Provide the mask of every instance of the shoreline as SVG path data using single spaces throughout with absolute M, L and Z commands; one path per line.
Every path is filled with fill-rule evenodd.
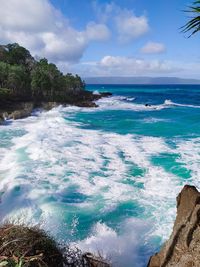
M 95 108 L 99 106 L 94 102 L 104 97 L 108 97 L 112 95 L 112 94 L 108 92 L 104 92 L 97 94 L 93 94 L 93 92 L 88 91 L 84 91 L 77 94 L 72 95 L 69 97 L 69 101 L 58 101 L 60 102 L 54 101 L 46 101 L 48 100 L 37 101 L 37 102 L 32 100 L 26 101 L 10 102 L 6 104 L 4 104 L 4 107 L 0 109 L 0 125 L 5 124 L 3 123 L 7 120 L 14 119 L 12 120 L 22 119 L 30 116 L 34 109 L 40 108 L 44 110 L 51 110 L 51 109 L 60 105 L 67 106 L 65 105 L 70 105 L 80 107 Z

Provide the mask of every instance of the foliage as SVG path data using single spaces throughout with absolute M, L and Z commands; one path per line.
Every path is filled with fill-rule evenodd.
M 190 5 L 189 10 L 185 11 L 191 13 L 193 16 L 189 21 L 183 28 L 182 26 L 182 30 L 185 34 L 185 32 L 191 32 L 190 36 L 189 37 L 195 34 L 199 31 L 200 31 L 200 0 L 193 2 L 193 6 L 191 6 Z
M 111 267 L 111 265 L 105 261 L 101 255 L 98 255 L 97 257 L 90 253 L 83 253 L 79 249 L 75 247 L 71 248 L 65 244 L 62 244 L 62 248 L 56 244 L 56 242 L 43 231 L 35 227 L 29 228 L 25 226 L 21 225 L 13 225 L 9 224 L 7 225 L 0 226 L 0 267 L 46 267 L 44 266 L 53 267 L 87 267 L 96 266 L 107 267 Z
M 63 75 L 63 73 L 59 71 L 56 65 L 48 62 L 48 60 L 44 58 L 37 61 L 33 58 L 28 50 L 18 44 L 14 43 L 15 44 L 1 45 L 0 48 L 0 89 L 5 88 L 9 89 L 13 96 L 17 96 L 24 100 L 24 98 L 28 100 L 29 99 L 46 101 L 57 101 L 64 102 L 68 98 L 70 94 L 79 92 L 85 88 L 85 84 L 78 75 L 73 76 L 72 74 Z M 2 97 L 2 91 L 0 91 L 0 97 Z
M 54 240 L 49 237 L 42 231 L 36 228 L 30 228 L 22 226 L 9 225 L 5 225 L 0 228 L 0 266 L 15 267 L 39 267 L 43 266 L 56 267 L 63 267 L 63 259 L 62 254 L 56 244 Z

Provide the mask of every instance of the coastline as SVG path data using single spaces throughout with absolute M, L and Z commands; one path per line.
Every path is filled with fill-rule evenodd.
M 75 94 L 71 94 L 69 97 L 68 101 L 61 101 L 57 102 L 53 101 L 26 101 L 20 102 L 22 101 L 14 102 L 9 102 L 3 105 L 3 106 L 0 110 L 0 125 L 4 123 L 6 120 L 13 119 L 13 120 L 25 118 L 29 116 L 30 116 L 34 109 L 39 108 L 43 109 L 44 110 L 49 110 L 57 106 L 61 105 L 65 106 L 67 105 L 71 105 L 80 107 L 95 108 L 99 106 L 94 102 L 104 97 L 108 97 L 112 95 L 112 94 L 108 92 L 104 92 L 97 94 L 93 94 L 93 92 L 88 91 L 84 90 L 86 91 L 82 91 Z

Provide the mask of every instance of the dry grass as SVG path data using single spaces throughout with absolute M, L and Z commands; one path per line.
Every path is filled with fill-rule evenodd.
M 44 232 L 36 228 L 30 228 L 22 226 L 9 225 L 5 225 L 0 228 L 0 262 L 7 262 L 6 266 L 11 267 L 15 266 L 31 267 L 63 267 L 63 259 L 62 254 L 56 245 L 55 241 L 51 238 L 47 236 Z

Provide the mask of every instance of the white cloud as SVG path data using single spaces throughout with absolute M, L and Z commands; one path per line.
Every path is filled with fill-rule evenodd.
M 166 48 L 164 44 L 155 42 L 148 42 L 145 46 L 141 48 L 141 52 L 147 54 L 157 54 L 162 53 L 166 51 Z
M 143 15 L 138 17 L 136 16 L 130 11 L 125 10 L 125 11 L 120 12 L 120 13 L 116 18 L 116 24 L 119 36 L 120 43 L 121 42 L 128 42 L 139 37 L 140 37 L 148 32 L 149 30 L 148 20 L 146 16 Z
M 90 24 L 89 22 L 86 28 L 86 34 L 88 38 L 88 40 L 98 40 L 100 41 L 109 39 L 110 35 L 110 32 L 108 28 L 105 24 L 100 23 L 98 24 L 94 22 L 90 22 Z
M 122 8 L 113 2 L 101 5 L 98 1 L 94 1 L 96 2 L 93 2 L 93 6 L 98 18 L 101 22 L 106 23 L 110 20 L 115 26 L 115 30 L 117 30 L 118 40 L 123 43 L 125 43 L 140 37 L 147 33 L 149 31 L 150 27 L 148 21 L 148 19 L 146 15 L 136 16 L 133 11 L 125 8 Z
M 114 73 L 119 75 L 120 73 L 124 75 L 144 75 L 158 73 L 162 73 L 171 72 L 171 66 L 165 61 L 154 60 L 148 61 L 143 59 L 139 59 L 131 57 L 124 57 L 116 56 L 118 57 L 110 56 L 106 56 L 100 61 L 99 65 L 104 68 L 108 70 L 110 73 Z
M 92 41 L 103 41 L 108 39 L 110 34 L 109 30 L 106 25 L 102 23 L 100 24 L 93 22 L 88 23 L 85 30 L 81 31 L 74 29 L 63 15 L 50 4 L 49 0 L 0 0 L 0 43 L 17 42 L 22 45 L 31 50 L 32 53 L 42 57 L 46 57 L 52 61 L 75 62 L 79 61 L 88 45 Z
M 156 59 L 154 60 L 148 60 L 131 57 L 113 56 L 107 56 L 103 57 L 100 61 L 96 62 L 86 62 L 81 64 L 83 65 L 76 66 L 76 70 L 78 70 L 82 75 L 86 77 L 93 76 L 165 76 L 169 74 L 177 74 L 183 70 L 181 64 L 175 63 L 168 61 L 161 61 Z

